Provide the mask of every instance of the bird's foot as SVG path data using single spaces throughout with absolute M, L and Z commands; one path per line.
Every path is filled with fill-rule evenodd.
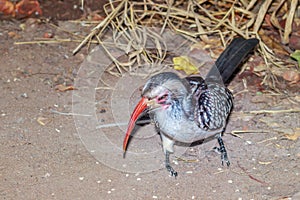
M 214 148 L 217 152 L 221 154 L 221 162 L 223 166 L 225 162 L 227 166 L 230 166 L 230 162 L 228 158 L 226 150 L 225 151 L 225 152 L 221 150 L 223 148 L 214 147 Z
M 170 165 L 171 164 L 166 164 L 166 168 L 169 172 L 171 176 L 176 178 L 178 174 Z
M 166 151 L 165 154 L 166 157 L 165 164 L 166 169 L 169 171 L 171 176 L 176 178 L 178 174 L 171 166 L 170 163 L 170 159 L 169 158 L 170 152 Z
M 221 154 L 221 160 L 223 166 L 225 162 L 227 166 L 230 166 L 230 162 L 228 158 L 227 152 L 222 139 L 221 136 L 218 136 L 217 139 L 220 147 L 219 148 L 217 147 L 213 148 L 216 150 Z

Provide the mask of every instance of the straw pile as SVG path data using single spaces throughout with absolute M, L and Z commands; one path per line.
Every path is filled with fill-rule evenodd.
M 297 8 L 298 0 L 292 0 L 288 1 L 284 0 L 253 0 L 249 1 L 241 0 L 225 0 L 221 1 L 209 0 L 134 0 L 121 0 L 119 1 L 110 1 L 104 8 L 106 14 L 106 18 L 98 24 L 73 52 L 74 53 L 78 52 L 84 45 L 92 41 L 101 44 L 104 33 L 108 29 L 112 30 L 114 37 L 129 30 L 137 32 L 136 36 L 144 32 L 142 27 L 159 27 L 161 34 L 167 28 L 185 36 L 189 40 L 197 41 L 207 47 L 218 46 L 225 46 L 234 37 L 238 35 L 246 38 L 255 37 L 261 40 L 259 50 L 264 62 L 264 67 L 260 69 L 260 73 L 264 71 L 263 83 L 273 83 L 277 81 L 274 75 L 278 75 L 281 68 L 295 68 L 295 63 L 290 60 L 284 59 L 280 59 L 274 53 L 274 48 L 270 49 L 266 44 L 264 37 L 266 29 L 271 26 L 277 28 L 280 36 L 281 43 L 285 44 L 289 44 L 289 37 L 292 31 L 292 25 Z M 127 36 L 129 49 L 137 49 L 134 45 L 134 34 L 129 36 L 123 35 L 126 39 Z M 154 34 L 146 34 L 145 40 L 150 37 L 154 40 L 158 40 L 157 45 L 163 44 L 160 38 Z M 147 53 L 147 49 L 143 49 L 138 52 L 136 56 Z M 285 25 L 283 29 L 279 19 L 285 19 Z M 120 67 L 127 68 L 133 63 L 127 63 L 128 64 Z M 159 55 L 163 57 L 163 53 L 160 51 Z M 118 68 L 123 63 L 117 63 Z M 156 48 L 161 50 L 161 45 Z M 117 69 L 120 73 L 123 70 Z

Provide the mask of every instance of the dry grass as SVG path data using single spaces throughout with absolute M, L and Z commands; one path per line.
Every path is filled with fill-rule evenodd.
M 116 42 L 119 42 L 117 36 L 128 40 L 128 46 L 123 48 L 125 53 L 129 53 L 128 50 L 134 51 L 134 57 L 131 53 L 131 62 L 119 63 L 116 58 L 111 58 L 114 60 L 119 73 L 124 69 L 129 70 L 133 63 L 142 59 L 146 59 L 150 62 L 149 56 L 144 56 L 150 53 L 144 48 L 142 42 L 137 45 L 135 41 L 148 40 L 154 40 L 157 44 L 157 48 L 159 51 L 157 55 L 160 59 L 164 58 L 166 52 L 162 52 L 164 43 L 158 34 L 150 34 L 141 27 L 158 27 L 161 34 L 166 28 L 171 29 L 175 32 L 183 35 L 190 40 L 196 41 L 200 39 L 204 44 L 211 45 L 225 45 L 237 35 L 247 38 L 255 37 L 261 40 L 259 51 L 265 62 L 265 76 L 262 83 L 273 83 L 277 80 L 274 77 L 275 72 L 280 68 L 293 65 L 277 58 L 273 51 L 265 44 L 261 38 L 261 31 L 270 24 L 275 27 L 277 27 L 281 37 L 281 42 L 285 44 L 289 42 L 289 36 L 292 30 L 292 24 L 298 2 L 297 0 L 285 1 L 287 0 L 268 0 L 264 1 L 254 0 L 248 1 L 242 0 L 238 1 L 230 0 L 221 1 L 207 0 L 183 0 L 179 1 L 167 0 L 122 0 L 108 3 L 104 8 L 106 14 L 106 18 L 93 28 L 89 35 L 83 40 L 73 52 L 75 54 L 86 44 L 92 42 L 103 44 L 101 39 L 105 31 L 110 28 L 113 32 L 113 36 Z M 282 29 L 278 20 L 279 16 L 286 21 L 285 29 Z M 127 35 L 128 30 L 136 34 Z

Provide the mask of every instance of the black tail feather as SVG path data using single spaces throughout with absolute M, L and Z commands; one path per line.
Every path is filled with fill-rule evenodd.
M 206 81 L 215 80 L 217 76 L 221 76 L 224 84 L 227 84 L 234 72 L 247 55 L 254 49 L 257 44 L 258 44 L 259 40 L 255 38 L 250 39 L 246 39 L 239 37 L 240 38 L 235 38 L 226 49 L 225 49 L 217 60 L 215 64 L 216 67 L 214 67 L 210 70 L 208 74 L 207 73 Z

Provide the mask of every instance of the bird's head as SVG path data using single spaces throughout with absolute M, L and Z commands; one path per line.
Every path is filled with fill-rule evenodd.
M 150 78 L 145 85 L 142 91 L 142 100 L 147 104 L 148 108 L 148 110 L 165 109 L 169 107 L 172 103 L 175 100 L 179 100 L 179 101 L 185 97 L 187 93 L 188 93 L 187 88 L 181 78 L 180 78 L 175 74 L 171 72 L 165 72 L 156 75 Z
M 168 109 L 171 104 L 175 101 L 181 101 L 188 94 L 188 90 L 186 85 L 187 83 L 183 81 L 179 76 L 171 72 L 165 72 L 156 75 L 150 78 L 145 85 L 142 91 L 142 95 L 141 99 L 136 106 L 131 116 L 125 138 L 124 137 L 123 148 L 124 152 L 126 151 L 128 140 L 137 120 L 142 113 L 147 112 L 155 112 Z

